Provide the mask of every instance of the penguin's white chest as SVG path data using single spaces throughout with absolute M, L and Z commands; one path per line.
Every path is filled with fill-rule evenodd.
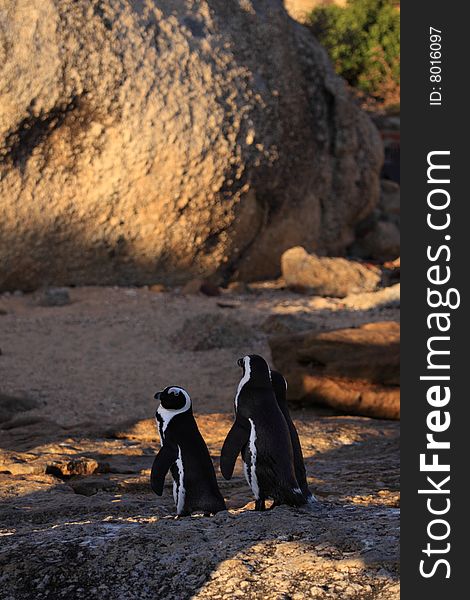
M 177 473 L 176 478 L 172 473 L 173 481 L 173 496 L 176 507 L 177 514 L 180 514 L 183 510 L 185 502 L 186 493 L 184 481 L 184 470 L 181 449 L 178 445 L 178 456 L 175 462 Z M 161 444 L 163 447 L 165 431 L 165 423 L 160 423 L 157 419 L 157 423 L 160 436 Z
M 186 492 L 184 482 L 184 469 L 181 451 L 181 449 L 178 445 L 178 457 L 175 464 L 177 471 L 177 476 L 173 478 L 173 495 L 176 507 L 177 514 L 181 514 L 184 508 Z
M 259 486 L 256 472 L 257 450 L 256 444 L 257 438 L 256 429 L 253 419 L 249 419 L 251 429 L 250 430 L 250 436 L 246 452 L 245 459 L 243 462 L 245 477 L 256 499 L 259 499 Z

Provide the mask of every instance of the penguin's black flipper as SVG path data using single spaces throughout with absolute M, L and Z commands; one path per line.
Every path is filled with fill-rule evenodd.
M 248 421 L 238 416 L 237 417 L 224 442 L 221 453 L 220 467 L 223 477 L 228 480 L 231 479 L 238 454 L 249 440 L 250 432 L 250 427 Z
M 155 494 L 162 496 L 165 477 L 172 465 L 177 459 L 177 452 L 176 447 L 165 445 L 163 445 L 154 460 L 152 467 L 150 479 L 151 487 Z

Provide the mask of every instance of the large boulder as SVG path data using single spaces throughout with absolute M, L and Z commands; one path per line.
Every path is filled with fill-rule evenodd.
M 278 275 L 281 252 L 295 244 L 338 254 L 353 241 L 355 223 L 364 218 L 377 202 L 382 151 L 379 135 L 370 121 L 350 100 L 344 84 L 334 73 L 327 55 L 308 30 L 288 17 L 281 0 L 130 1 L 20 0 L 5 5 L 0 21 L 0 289 L 31 288 L 42 285 L 180 282 L 196 277 L 253 279 Z
M 400 415 L 400 357 L 399 353 L 400 333 L 399 323 L 394 322 L 377 322 L 364 325 L 358 328 L 343 329 L 319 333 L 315 331 L 271 338 L 270 343 L 274 365 L 284 374 L 288 382 L 288 399 L 295 402 L 323 404 L 348 413 L 373 417 L 398 419 Z

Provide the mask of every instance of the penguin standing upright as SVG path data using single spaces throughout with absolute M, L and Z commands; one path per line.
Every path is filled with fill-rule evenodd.
M 294 460 L 291 438 L 286 421 L 277 403 L 272 386 L 269 367 L 264 359 L 257 355 L 247 355 L 237 362 L 243 369 L 243 376 L 239 384 L 235 399 L 235 421 L 225 440 L 221 454 L 221 471 L 225 479 L 231 479 L 237 456 L 241 452 L 244 465 L 245 476 L 255 496 L 255 510 L 265 510 L 265 500 L 269 498 L 273 500 L 273 506 L 284 504 L 299 506 L 305 504 L 306 500 L 295 477 Z
M 305 465 L 301 446 L 298 434 L 289 412 L 286 395 L 287 387 L 287 382 L 281 373 L 271 370 L 271 375 L 272 385 L 278 405 L 284 417 L 289 429 L 293 449 L 295 473 L 300 488 L 308 503 L 312 503 L 316 502 L 316 498 L 308 488 Z
M 193 414 L 190 396 L 183 388 L 173 386 L 155 394 L 154 399 L 161 401 L 156 413 L 156 418 L 161 441 L 161 448 L 154 460 L 151 473 L 151 486 L 156 495 L 162 495 L 166 473 L 170 470 L 173 478 L 173 494 L 178 516 L 188 515 L 192 512 L 202 512 L 206 514 L 212 514 L 226 509 L 225 502 L 219 490 L 213 465 L 205 442 L 200 433 Z

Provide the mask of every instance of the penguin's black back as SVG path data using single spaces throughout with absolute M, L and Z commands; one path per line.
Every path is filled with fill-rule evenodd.
M 286 395 L 286 381 L 282 374 L 276 371 L 271 371 L 272 385 L 278 405 L 284 417 L 289 429 L 293 451 L 295 472 L 298 483 L 303 493 L 308 500 L 312 495 L 308 487 L 305 465 L 300 440 L 295 426 L 290 415 Z
M 285 503 L 293 505 L 300 505 L 304 503 L 303 495 L 295 491 L 299 486 L 295 474 L 294 457 L 290 433 L 285 419 L 278 405 L 272 388 L 245 385 L 239 394 L 237 414 L 246 419 L 255 427 L 256 438 L 255 442 L 256 450 L 256 474 L 261 497 L 271 498 L 279 503 Z M 249 461 L 248 443 L 241 453 L 246 464 Z
M 164 435 L 164 444 L 178 446 L 181 451 L 181 456 L 184 472 L 185 502 L 185 513 L 196 511 L 214 513 L 226 509 L 225 503 L 218 486 L 213 464 L 206 444 L 199 430 L 191 408 L 190 409 L 173 417 L 167 426 Z M 174 478 L 178 478 L 178 471 L 176 465 L 172 465 L 171 471 Z

